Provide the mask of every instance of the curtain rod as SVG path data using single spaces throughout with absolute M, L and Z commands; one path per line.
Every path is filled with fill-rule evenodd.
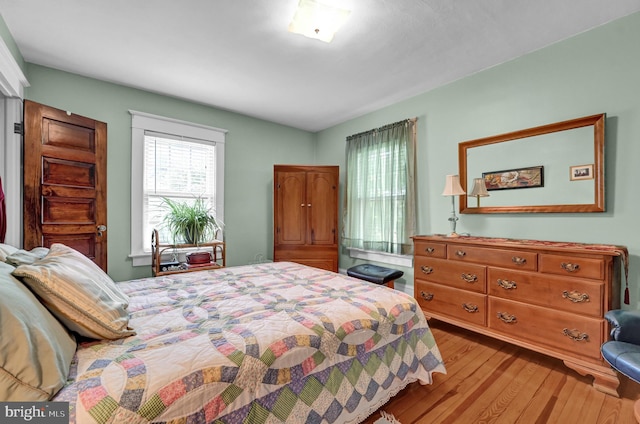
M 394 127 L 398 125 L 404 124 L 408 122 L 412 122 L 415 124 L 418 118 L 414 117 L 415 118 L 409 118 L 390 124 L 385 125 L 381 127 L 373 129 L 352 135 L 346 137 L 346 140 L 350 140 L 350 139 L 379 131 L 381 131 Z

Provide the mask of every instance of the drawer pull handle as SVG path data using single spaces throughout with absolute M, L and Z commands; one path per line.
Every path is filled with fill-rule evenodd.
M 433 300 L 434 296 L 434 294 L 433 293 L 429 293 L 422 291 L 421 290 L 420 294 L 423 300 L 429 301 Z
M 472 283 L 477 281 L 478 277 L 474 274 L 463 273 L 462 275 L 461 273 L 461 277 L 465 282 Z
M 580 333 L 577 329 L 571 330 L 564 328 L 563 330 L 563 334 L 568 337 L 575 341 L 587 341 L 590 339 L 589 338 L 588 334 L 584 333 Z
M 589 302 L 590 300 L 589 295 L 586 293 L 580 293 L 574 290 L 574 291 L 569 292 L 565 290 L 565 291 L 562 292 L 562 297 L 571 301 L 575 303 Z
M 511 281 L 499 279 L 497 281 L 498 286 L 499 286 L 507 290 L 516 289 L 517 287 L 517 285 L 515 281 Z
M 425 274 L 431 274 L 433 272 L 433 268 L 431 267 L 425 266 L 421 266 L 421 271 Z
M 514 256 L 513 258 L 512 256 L 512 262 L 517 265 L 523 265 L 527 263 L 526 258 Z
M 497 315 L 498 319 L 508 324 L 515 323 L 517 323 L 517 316 L 502 312 L 498 312 Z
M 457 250 L 455 253 L 455 255 L 461 258 L 465 256 L 466 256 L 466 252 L 465 252 L 461 250 Z
M 479 311 L 479 309 L 477 305 L 464 303 L 462 304 L 462 308 L 466 311 L 470 313 L 475 313 Z
M 434 248 L 430 247 L 429 247 L 425 249 L 426 252 L 430 254 L 434 252 L 435 250 Z
M 568 272 L 575 272 L 579 270 L 579 264 L 566 263 L 562 262 L 564 263 L 561 263 L 561 268 Z

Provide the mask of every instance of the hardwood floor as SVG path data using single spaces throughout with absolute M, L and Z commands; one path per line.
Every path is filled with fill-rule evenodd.
M 592 378 L 581 376 L 563 365 L 562 361 L 494 339 L 434 320 L 429 321 L 447 368 L 447 374 L 434 374 L 433 385 L 422 386 L 417 382 L 410 385 L 380 409 L 392 414 L 403 424 L 425 424 L 448 423 L 475 424 L 479 423 L 520 424 L 530 423 L 541 424 L 551 423 L 570 424 L 635 424 L 633 405 L 636 399 L 640 398 L 640 386 L 621 375 L 620 399 L 599 392 L 591 386 Z M 371 424 L 381 416 L 375 413 L 363 423 Z

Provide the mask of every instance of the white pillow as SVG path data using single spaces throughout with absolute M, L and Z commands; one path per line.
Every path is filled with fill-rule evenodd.
M 27 287 L 10 274 L 15 268 L 0 261 L 0 401 L 45 401 L 51 399 L 65 384 L 76 347 L 76 343 L 73 337 L 63 325 L 41 304 Z
M 117 339 L 135 334 L 135 331 L 128 327 L 129 317 L 127 309 L 129 301 L 127 296 L 121 291 L 109 276 L 86 256 L 63 244 L 56 243 L 51 246 L 48 254 L 42 259 L 30 264 L 20 265 L 13 271 L 13 275 L 21 278 L 40 298 L 46 307 L 71 330 L 83 336 L 99 339 Z
M 5 262 L 15 267 L 25 264 L 31 264 L 36 261 L 45 257 L 48 253 L 50 249 L 43 247 L 36 247 L 29 251 L 18 249 L 12 253 L 6 256 Z
M 0 242 L 0 262 L 6 262 L 6 260 L 7 256 L 13 254 L 19 249 L 15 247 L 7 244 L 1 244 Z

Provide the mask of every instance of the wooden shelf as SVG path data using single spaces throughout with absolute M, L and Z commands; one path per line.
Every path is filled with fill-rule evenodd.
M 226 266 L 226 245 L 224 241 L 215 240 L 211 242 L 201 243 L 197 245 L 193 244 L 165 244 L 159 243 L 158 231 L 155 228 L 152 233 L 151 243 L 152 253 L 152 270 L 153 276 L 157 276 L 183 273 L 206 270 L 222 268 Z M 174 251 L 178 252 L 192 249 L 205 250 L 210 252 L 213 261 L 209 265 L 195 266 L 189 268 L 186 262 L 179 262 L 176 269 L 162 270 L 162 263 L 162 256 Z

